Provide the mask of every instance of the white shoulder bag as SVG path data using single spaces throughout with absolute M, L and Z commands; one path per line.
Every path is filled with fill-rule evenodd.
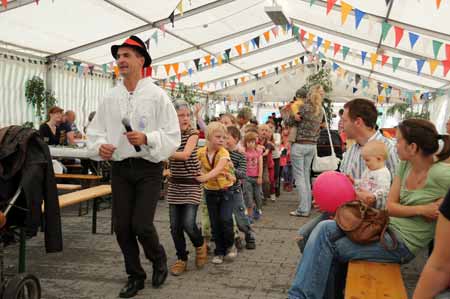
M 329 156 L 319 157 L 317 154 L 317 150 L 312 165 L 312 170 L 317 173 L 319 173 L 327 171 L 333 171 L 338 169 L 338 164 L 339 166 L 340 159 L 336 157 L 330 132 L 327 119 L 325 110 L 322 108 L 323 110 L 326 123 L 326 126 L 330 144 L 331 148 L 331 155 Z

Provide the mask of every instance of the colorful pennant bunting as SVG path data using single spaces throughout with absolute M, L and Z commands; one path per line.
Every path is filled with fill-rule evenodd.
M 341 1 L 341 24 L 344 25 L 350 12 L 353 10 L 353 6 L 343 1 Z
M 345 61 L 347 55 L 350 49 L 349 47 L 345 46 L 343 46 L 342 50 L 343 60 Z
M 420 36 L 414 33 L 410 32 L 408 33 L 411 47 L 412 50 L 414 47 L 414 46 L 416 43 L 419 37 Z
M 383 53 L 382 58 L 381 65 L 384 66 L 387 62 L 389 58 L 389 57 L 388 55 L 384 55 Z
M 326 14 L 328 15 L 337 1 L 338 0 L 327 0 L 327 7 Z
M 421 72 L 424 64 L 425 62 L 425 60 L 423 59 L 418 59 L 416 60 L 417 68 L 417 73 L 419 76 Z
M 397 57 L 392 57 L 392 62 L 393 72 L 395 72 L 399 65 L 401 58 Z
M 395 47 L 398 47 L 398 45 L 402 38 L 404 33 L 404 29 L 403 28 L 398 26 L 394 26 L 395 36 Z
M 365 14 L 366 13 L 356 8 L 354 9 L 355 15 L 355 27 L 357 30 L 359 26 Z
M 430 73 L 432 76 L 435 71 L 439 63 L 439 62 L 440 61 L 431 59 L 427 62 L 429 62 L 430 69 Z
M 367 52 L 365 51 L 361 51 L 362 66 L 363 65 L 365 64 L 365 60 L 367 55 Z
M 381 34 L 382 40 L 383 42 L 386 38 L 389 31 L 392 26 L 392 25 L 388 23 L 385 21 L 381 23 L 382 27 L 382 32 Z
M 432 41 L 433 47 L 434 58 L 437 59 L 439 52 L 440 49 L 443 44 L 443 42 L 435 40 Z

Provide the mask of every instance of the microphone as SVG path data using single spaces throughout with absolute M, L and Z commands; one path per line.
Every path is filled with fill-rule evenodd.
M 123 124 L 127 132 L 132 132 L 132 130 L 130 122 L 128 118 L 123 118 L 122 120 L 122 124 Z M 140 146 L 136 145 L 134 145 L 135 150 L 136 152 L 140 152 L 141 150 Z

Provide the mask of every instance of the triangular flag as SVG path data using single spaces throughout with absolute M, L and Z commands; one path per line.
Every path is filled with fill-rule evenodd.
M 308 35 L 308 37 L 307 46 L 311 46 L 315 37 L 315 35 L 309 32 Z
M 158 43 L 158 31 L 156 31 L 152 34 L 151 38 L 154 39 L 156 47 Z
M 199 84 L 198 84 L 200 89 L 203 89 L 205 83 L 203 82 L 199 82 Z
M 423 59 L 418 59 L 416 60 L 417 68 L 417 73 L 419 76 L 421 72 L 424 64 L 425 62 L 425 60 Z
M 416 43 L 419 37 L 420 36 L 414 33 L 410 32 L 408 33 L 411 47 L 412 50 L 414 47 L 414 46 Z
M 450 44 L 446 44 L 445 46 L 446 58 L 448 61 L 450 58 Z
M 378 93 L 378 94 L 382 94 L 381 93 L 384 88 L 380 82 L 379 81 L 377 85 Z
M 263 33 L 264 39 L 265 37 L 266 42 L 269 42 L 270 38 L 270 31 L 267 31 Z
M 170 72 L 171 64 L 165 64 L 164 66 L 166 71 L 166 75 L 168 76 Z
M 247 54 L 249 51 L 249 42 L 248 41 L 243 43 L 245 51 Z
M 356 8 L 354 9 L 355 15 L 355 27 L 357 30 L 359 26 L 361 22 L 361 21 L 365 14 L 366 13 Z
M 441 0 L 436 0 L 436 5 L 438 10 L 440 8 Z
M 356 87 L 359 83 L 361 79 L 361 76 L 359 74 L 355 74 L 355 85 Z
M 327 0 L 327 7 L 326 14 L 328 15 L 337 1 L 338 0 Z
M 258 48 L 259 48 L 260 42 L 260 37 L 258 36 L 252 39 L 252 40 L 256 46 Z
M 316 0 L 310 0 L 310 7 L 312 7 L 312 6 Z
M 102 64 L 102 69 L 103 73 L 106 73 L 107 71 L 107 64 Z
M 352 5 L 349 4 L 343 1 L 341 1 L 341 24 L 344 25 L 348 16 L 348 15 L 353 9 Z
M 370 56 L 371 66 L 373 69 L 377 61 L 378 55 L 377 53 L 371 53 Z
M 147 50 L 149 50 L 150 42 L 150 38 L 149 38 L 143 43 L 145 43 Z
M 206 55 L 208 56 L 204 56 L 205 63 L 206 65 L 210 65 L 211 63 L 211 55 Z
M 198 59 L 194 59 L 194 63 L 197 70 L 199 69 L 199 66 L 200 58 L 196 58 Z
M 181 79 L 181 75 L 179 72 L 176 76 L 179 82 Z
M 325 40 L 324 45 L 324 52 L 326 53 L 328 50 L 331 44 L 331 41 L 329 40 Z
M 433 60 L 431 59 L 427 62 L 429 62 L 430 69 L 430 73 L 432 76 L 435 71 L 439 63 L 439 61 L 437 60 Z
M 238 53 L 239 56 L 242 56 L 242 45 L 240 44 L 238 45 L 236 45 L 235 48 Z
M 218 65 L 221 65 L 222 63 L 222 59 L 223 59 L 221 54 L 219 54 L 216 56 Z
M 395 47 L 397 47 L 402 38 L 404 33 L 404 29 L 403 28 L 398 26 L 394 26 L 395 34 Z
M 279 70 L 279 68 L 277 67 L 275 67 L 275 71 L 278 76 Z
M 294 65 L 300 64 L 299 63 L 299 58 L 295 58 L 294 61 Z
M 388 23 L 385 21 L 383 22 L 382 23 L 382 34 L 381 36 L 383 41 L 385 40 L 389 31 L 392 26 L 392 25 Z
M 282 64 L 281 67 L 283 72 L 284 71 L 286 70 L 286 64 Z
M 383 53 L 382 58 L 381 65 L 384 66 L 387 62 L 389 58 L 389 57 L 388 55 L 384 55 Z
M 277 37 L 279 30 L 278 26 L 276 26 L 271 29 L 271 30 L 275 38 L 276 37 Z
M 225 61 L 229 61 L 230 57 L 230 55 L 231 49 L 229 48 L 230 49 L 226 49 L 224 55 L 225 53 L 225 58 L 224 56 Z M 258 39 L 259 41 L 259 38 Z
M 211 60 L 211 67 L 212 65 L 213 69 L 216 63 L 215 57 L 212 57 Z
M 348 53 L 350 49 L 349 47 L 345 46 L 343 46 L 342 51 L 343 59 L 345 60 Z
M 437 59 L 438 54 L 440 49 L 443 44 L 443 42 L 435 40 L 432 41 L 433 47 L 434 58 Z
M 392 57 L 392 71 L 395 72 L 397 70 L 398 66 L 400 63 L 401 58 L 399 57 Z
M 450 60 L 444 60 L 446 61 L 442 61 L 443 67 L 443 73 L 444 77 L 446 77 L 448 72 L 449 72 L 450 68 Z
M 367 55 L 367 52 L 365 51 L 361 51 L 361 57 L 363 66 L 365 64 L 365 60 Z
M 294 25 L 292 28 L 292 36 L 296 37 L 297 39 L 299 38 L 299 34 L 300 28 L 298 26 Z
M 353 87 L 353 94 L 355 94 L 358 90 L 356 87 Z
M 2 5 L 4 9 L 7 9 L 8 1 L 9 0 L 2 0 Z
M 339 65 L 335 62 L 333 62 L 333 66 L 331 67 L 333 67 L 333 71 L 336 71 L 339 67 Z
M 179 11 L 181 16 L 183 16 L 183 0 L 180 0 L 180 1 L 177 6 L 178 11 Z
M 236 77 L 234 80 L 235 85 L 237 85 L 238 81 L 238 79 Z
M 368 80 L 364 79 L 363 79 L 362 83 L 362 87 L 365 88 L 369 87 L 369 83 Z
M 317 38 L 317 48 L 319 49 L 323 41 L 323 38 L 319 36 Z
M 261 76 L 261 77 L 265 77 L 266 75 L 266 71 L 262 71 Z
M 245 77 L 240 77 L 241 82 L 244 83 L 246 79 Z
M 378 98 L 378 103 L 381 104 L 384 102 L 385 96 L 381 95 L 379 95 Z
M 300 37 L 301 41 L 303 41 L 306 34 L 306 31 L 302 29 L 301 29 L 300 33 Z
M 334 43 L 334 56 L 338 53 L 341 47 L 341 45 L 336 43 Z
M 300 58 L 301 64 L 304 64 L 304 56 L 301 56 Z
M 193 72 L 193 70 L 194 69 L 190 68 L 188 70 L 189 75 L 192 76 Z
M 175 74 L 178 74 L 179 64 L 180 63 L 176 63 L 172 64 L 172 66 L 175 72 Z

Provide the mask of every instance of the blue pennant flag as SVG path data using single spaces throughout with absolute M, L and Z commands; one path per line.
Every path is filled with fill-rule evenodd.
M 333 62 L 333 71 L 336 71 L 339 67 L 339 65 L 335 62 Z
M 418 59 L 416 60 L 417 68 L 417 73 L 419 76 L 421 72 L 424 65 L 425 61 L 424 59 Z
M 369 87 L 369 83 L 368 80 L 364 79 L 363 79 L 362 83 L 362 87 L 365 88 Z
M 414 33 L 410 32 L 409 33 L 409 37 L 411 48 L 412 50 L 414 46 L 415 45 L 419 37 L 420 36 Z
M 364 65 L 365 64 L 365 60 L 367 55 L 367 52 L 365 51 L 361 51 L 362 64 Z
M 193 74 L 193 70 L 194 69 L 190 68 L 188 70 L 189 75 L 191 76 Z
M 323 41 L 323 38 L 319 36 L 317 38 L 317 48 L 319 49 Z
M 213 58 L 215 57 L 211 58 L 211 65 L 213 69 L 215 66 L 215 58 Z
M 366 13 L 356 8 L 354 9 L 355 15 L 355 27 L 357 30 L 359 26 L 361 21 L 365 14 Z

